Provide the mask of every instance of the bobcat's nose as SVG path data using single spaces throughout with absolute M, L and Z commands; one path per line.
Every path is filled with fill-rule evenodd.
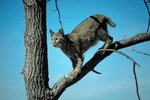
M 54 47 L 58 47 L 57 44 L 53 44 Z
M 54 47 L 58 45 L 54 44 L 53 44 Z

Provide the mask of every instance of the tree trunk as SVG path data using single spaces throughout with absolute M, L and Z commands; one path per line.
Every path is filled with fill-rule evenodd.
M 23 73 L 26 87 L 27 95 L 28 100 L 47 100 L 47 90 L 49 89 L 48 84 L 49 79 L 48 78 L 48 66 L 47 55 L 47 51 L 46 32 L 46 0 L 24 0 L 25 17 L 25 21 L 26 27 L 24 39 L 25 44 L 26 52 L 25 64 L 23 69 Z

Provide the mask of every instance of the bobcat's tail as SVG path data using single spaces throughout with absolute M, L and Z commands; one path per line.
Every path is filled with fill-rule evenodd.
M 116 27 L 116 24 L 108 17 L 106 17 L 107 21 L 108 24 L 113 27 Z

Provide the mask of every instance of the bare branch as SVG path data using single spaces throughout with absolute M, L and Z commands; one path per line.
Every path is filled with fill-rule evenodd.
M 97 51 L 112 51 L 118 53 L 122 55 L 134 63 L 138 66 L 141 67 L 136 61 L 129 56 L 122 52 L 117 50 L 111 49 L 101 49 Z
M 84 76 L 95 68 L 97 64 L 101 62 L 103 60 L 108 56 L 114 52 L 109 51 L 111 52 L 102 53 L 102 51 L 97 51 L 99 52 L 96 52 L 94 56 L 82 67 L 81 73 L 80 73 L 75 77 L 74 78 L 68 77 L 64 77 L 59 80 L 53 87 L 52 89 L 53 95 L 52 100 L 57 100 L 60 96 L 65 90 L 68 87 L 74 84 L 84 77 Z M 111 45 L 109 49 L 113 49 L 116 50 L 124 48 L 140 43 L 148 41 L 150 41 L 150 33 L 142 33 L 138 34 L 130 38 L 124 39 L 116 42 Z
M 136 93 L 139 100 L 141 100 L 139 93 L 138 82 L 136 72 L 136 68 L 135 70 L 136 66 L 136 63 L 133 63 L 133 72 L 135 81 L 136 89 Z
M 58 0 L 55 0 L 55 3 L 56 9 L 58 12 L 58 16 L 59 22 L 61 26 L 62 30 L 63 28 L 63 26 L 61 21 L 60 12 L 58 6 L 58 2 L 57 4 Z
M 150 56 L 150 54 L 148 53 L 146 53 L 133 49 L 127 51 L 131 51 L 141 54 L 148 56 Z
M 147 0 L 144 0 L 145 5 L 147 9 L 149 17 L 147 29 L 147 33 L 149 31 L 150 23 L 150 11 L 147 3 L 149 3 L 150 1 L 150 0 L 146 1 Z

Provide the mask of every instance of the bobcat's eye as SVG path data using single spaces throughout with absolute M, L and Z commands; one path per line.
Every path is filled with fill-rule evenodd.
M 56 39 L 57 44 L 60 40 L 60 38 L 56 38 Z
M 53 43 L 52 37 L 50 40 L 51 40 L 51 43 Z

